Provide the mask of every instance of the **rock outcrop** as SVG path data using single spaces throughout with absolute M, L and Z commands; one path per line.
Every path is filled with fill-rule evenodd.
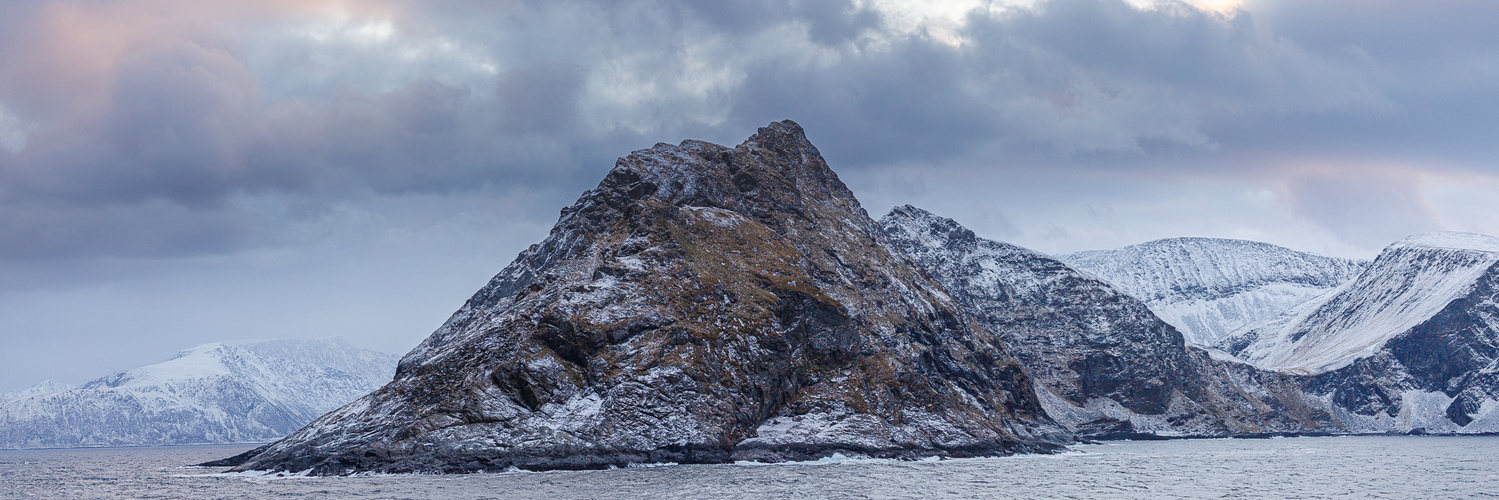
M 1499 432 L 1499 304 L 1499 239 L 1468 233 L 1434 233 L 1410 237 L 1387 247 L 1361 275 L 1336 290 L 1225 340 L 1221 347 L 1263 368 L 1306 375 L 1308 390 L 1335 405 L 1341 421 L 1357 432 L 1394 432 L 1463 433 Z
M 601 183 L 567 208 L 547 238 L 523 253 L 400 363 L 395 381 L 276 443 L 236 459 L 238 470 L 309 470 L 318 473 L 597 468 L 634 463 L 812 459 L 838 453 L 868 457 L 969 456 L 1049 451 L 1069 438 L 1045 416 L 1029 376 L 1001 342 L 896 250 L 793 121 L 769 124 L 736 148 L 695 141 L 659 145 L 621 158 Z
M 1323 401 L 1305 396 L 1296 377 L 1262 370 L 1186 344 L 1177 329 L 1157 318 L 1143 302 L 1088 274 L 1080 272 L 1047 255 L 1005 243 L 982 239 L 956 222 L 907 205 L 897 208 L 880 220 L 893 244 L 936 279 L 987 328 L 996 333 L 1031 373 L 1046 410 L 1056 420 L 1083 437 L 1102 438 L 1153 436 L 1222 436 L 1285 433 L 1341 432 Z
M 1358 275 L 1369 262 L 1315 255 L 1261 242 L 1211 238 L 1169 238 L 1111 250 L 1089 251 L 1056 256 L 1068 265 L 1099 277 L 1127 293 L 1145 302 L 1158 317 L 1176 327 L 1191 345 L 1212 346 L 1242 327 L 1271 318 L 1296 305 L 1323 294 Z

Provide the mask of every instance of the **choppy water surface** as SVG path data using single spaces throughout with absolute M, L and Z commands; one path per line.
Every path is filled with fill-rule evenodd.
M 803 497 L 820 498 L 1049 497 L 1101 498 L 1244 497 L 1499 497 L 1499 437 L 1337 437 L 1254 440 L 1200 440 L 1121 442 L 1073 447 L 1073 452 L 1059 455 L 913 462 L 854 460 L 830 460 L 807 464 L 666 466 L 599 471 L 430 476 L 401 475 L 317 478 L 223 474 L 219 468 L 186 468 L 182 465 L 228 456 L 250 448 L 245 446 L 19 451 L 0 451 L 0 498 L 226 498 L 305 497 L 360 498 L 678 498 Z

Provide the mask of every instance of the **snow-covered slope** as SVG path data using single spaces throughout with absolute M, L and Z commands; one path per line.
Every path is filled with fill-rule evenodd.
M 1295 432 L 1341 432 L 1324 402 L 1307 399 L 1292 376 L 1262 371 L 1185 344 L 1179 331 L 1155 316 L 1145 304 L 1087 273 L 1080 272 L 1049 256 L 1014 245 L 983 239 L 954 221 L 908 205 L 895 208 L 880 221 L 892 243 L 940 283 L 1005 344 L 1034 376 L 1048 415 L 1083 437 L 1101 438 L 1151 434 L 1161 436 L 1217 436 Z
M 0 449 L 155 445 L 265 441 L 284 436 L 317 417 L 376 388 L 391 378 L 398 358 L 394 355 L 354 348 L 340 339 L 266 341 L 236 344 L 211 343 L 184 350 L 171 360 L 105 376 L 75 388 L 47 383 L 0 398 Z
M 1096 275 L 1145 302 L 1157 316 L 1181 330 L 1188 344 L 1211 346 L 1239 328 L 1274 316 L 1293 306 L 1314 298 L 1353 278 L 1366 266 L 1367 262 L 1314 255 L 1265 243 L 1241 240 L 1205 238 L 1170 238 L 1110 250 L 1090 251 L 1056 256 L 1069 265 Z
M 1226 347 L 1241 358 L 1264 368 L 1310 374 L 1319 374 L 1341 368 L 1360 358 L 1371 356 L 1392 338 L 1430 319 L 1454 301 L 1472 292 L 1480 279 L 1499 262 L 1499 239 L 1467 233 L 1434 233 L 1407 238 L 1388 247 L 1365 273 L 1330 293 L 1298 306 L 1284 314 L 1252 326 L 1226 343 Z
M 1444 432 L 1499 432 L 1499 377 L 1499 239 L 1468 233 L 1436 233 L 1415 236 L 1390 245 L 1361 276 L 1327 294 L 1235 335 L 1221 343 L 1225 349 L 1264 368 L 1312 375 L 1311 389 L 1324 394 L 1350 413 L 1343 420 L 1377 430 L 1407 430 L 1416 428 Z
M 2 401 L 30 396 L 63 391 L 75 388 L 75 386 L 57 383 L 50 380 L 43 380 L 43 381 L 25 389 L 13 392 L 0 393 L 0 401 Z

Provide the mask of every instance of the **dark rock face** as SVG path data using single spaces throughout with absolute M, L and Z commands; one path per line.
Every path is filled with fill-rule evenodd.
M 1335 404 L 1340 421 L 1357 432 L 1487 433 L 1499 431 L 1499 304 L 1499 239 L 1463 233 L 1436 233 L 1415 236 L 1389 246 L 1360 277 L 1326 296 L 1293 309 L 1275 320 L 1226 340 L 1224 346 L 1262 367 L 1304 373 L 1306 390 Z
M 952 221 L 910 206 L 898 207 L 880 221 L 892 243 L 950 291 L 978 320 L 998 335 L 1035 378 L 1042 399 L 1052 417 L 1084 437 L 1209 436 L 1268 433 L 1294 433 L 1339 430 L 1322 403 L 1305 397 L 1293 377 L 1213 358 L 1205 350 L 1187 347 L 1178 331 L 1155 316 L 1144 303 L 1049 256 L 1012 245 L 978 238 L 973 232 Z
M 595 468 L 633 463 L 811 459 L 836 453 L 882 457 L 991 455 L 1052 450 L 1069 437 L 1045 416 L 1028 375 L 1002 343 L 896 251 L 792 121 L 773 123 L 734 149 L 695 141 L 637 151 L 620 160 L 603 181 L 564 212 L 548 238 L 524 252 L 400 363 L 394 382 L 241 461 L 240 470 L 310 470 L 319 473 Z
M 1490 269 L 1475 285 L 1471 292 L 1449 304 L 1430 319 L 1391 339 L 1375 355 L 1357 360 L 1346 367 L 1311 377 L 1310 390 L 1330 395 L 1342 408 L 1355 415 L 1393 419 L 1403 412 L 1445 416 L 1451 424 L 1427 421 L 1418 426 L 1429 432 L 1499 432 L 1499 421 L 1489 421 L 1465 430 L 1484 412 L 1484 405 L 1499 398 L 1499 329 L 1499 269 Z M 1451 401 L 1443 406 L 1442 401 L 1404 401 L 1407 391 L 1450 397 Z M 1411 430 L 1392 421 L 1393 428 L 1380 430 L 1403 431 Z

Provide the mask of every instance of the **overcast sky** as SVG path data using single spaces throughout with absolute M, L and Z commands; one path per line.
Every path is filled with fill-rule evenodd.
M 45 378 L 69 384 L 168 358 L 181 348 L 223 339 L 342 337 L 360 346 L 401 354 L 415 345 L 523 248 L 543 238 L 559 212 L 631 150 L 692 138 L 734 145 L 773 119 L 796 119 L 874 217 L 907 202 L 956 219 L 985 236 L 1053 253 L 1123 246 L 1169 236 L 1251 238 L 1328 255 L 1371 258 L 1385 245 L 1413 233 L 1438 230 L 1499 232 L 1499 2 L 1038 0 L 1013 2 L 893 0 L 631 1 L 79 1 L 0 2 L 0 391 L 20 389 Z

